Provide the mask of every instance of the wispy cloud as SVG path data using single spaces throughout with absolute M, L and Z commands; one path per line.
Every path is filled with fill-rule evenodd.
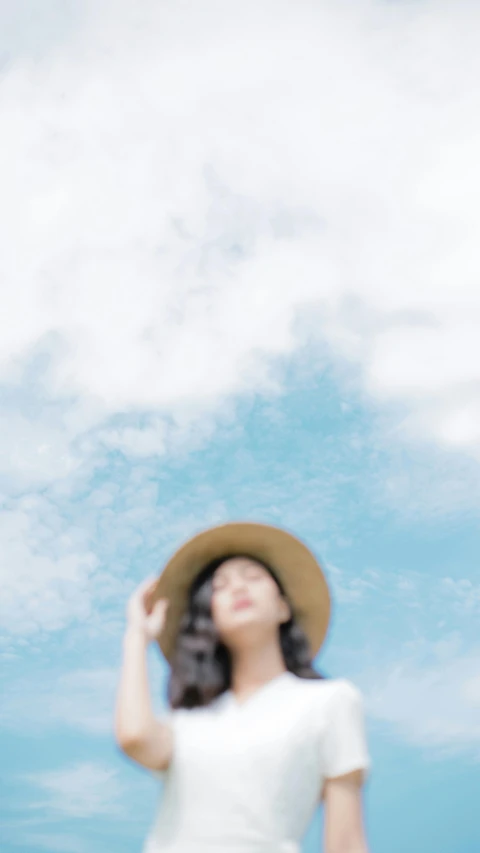
M 374 718 L 392 725 L 402 737 L 427 751 L 431 758 L 460 754 L 465 758 L 480 762 L 480 681 L 479 677 L 480 661 L 480 652 L 477 648 L 466 652 L 458 647 L 458 637 L 449 642 L 422 645 L 422 657 L 428 649 L 431 660 L 427 663 L 412 649 L 403 660 L 391 662 L 387 669 L 384 665 L 379 666 L 377 673 L 371 672 L 365 679 L 369 713 Z
M 75 669 L 59 674 L 53 671 L 11 679 L 0 710 L 0 727 L 19 732 L 27 730 L 33 735 L 54 730 L 73 730 L 97 737 L 107 737 L 113 740 L 113 730 L 114 708 L 120 668 L 97 667 L 90 669 Z M 152 659 L 153 682 L 152 687 L 154 704 L 160 711 L 162 700 L 160 695 L 161 675 L 158 659 Z
M 26 846 L 43 849 L 55 853 L 87 853 L 91 848 L 91 843 L 78 837 L 71 833 L 37 832 L 24 832 L 18 839 L 18 846 Z
M 463 616 L 480 614 L 480 583 L 476 583 L 468 578 L 453 579 L 448 577 L 442 579 L 442 591 L 453 605 L 456 611 Z
M 73 529 L 67 530 L 64 521 L 54 506 L 39 497 L 32 496 L 13 507 L 0 512 L 0 540 L 1 544 L 0 575 L 2 586 L 2 594 L 0 606 L 0 624 L 10 632 L 20 635 L 34 634 L 39 631 L 63 628 L 73 619 L 86 619 L 90 611 L 89 580 L 97 565 L 96 556 L 79 542 L 78 532 Z
M 363 574 L 350 577 L 337 566 L 329 564 L 328 571 L 333 593 L 336 600 L 341 604 L 359 604 L 365 597 L 369 593 L 371 593 L 378 589 L 378 574 L 371 570 L 367 570 Z
M 40 678 L 33 677 L 18 679 L 11 685 L 2 707 L 0 722 L 3 727 L 21 729 L 28 728 L 31 733 L 60 726 L 77 729 L 96 735 L 110 734 L 112 730 L 113 711 L 116 685 L 118 676 L 116 670 L 101 668 L 93 670 L 79 670 L 65 673 L 59 677 L 53 672 Z
M 82 818 L 100 815 L 114 815 L 122 812 L 120 800 L 123 790 L 116 771 L 106 766 L 92 762 L 85 762 L 64 769 L 25 775 L 25 780 L 42 791 L 46 795 L 46 799 L 34 800 L 31 804 L 31 809 L 46 809 L 50 812 L 77 818 Z

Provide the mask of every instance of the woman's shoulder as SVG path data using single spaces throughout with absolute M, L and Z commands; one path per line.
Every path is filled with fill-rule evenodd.
M 333 707 L 348 706 L 361 706 L 363 703 L 363 697 L 361 691 L 350 679 L 341 677 L 339 678 L 329 678 L 313 679 L 297 678 L 295 681 L 295 687 L 304 697 L 309 703 L 315 712 L 326 711 Z

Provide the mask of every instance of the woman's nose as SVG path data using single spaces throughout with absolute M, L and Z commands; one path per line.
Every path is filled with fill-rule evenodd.
M 231 590 L 234 595 L 242 594 L 248 592 L 248 583 L 245 578 L 240 575 L 232 579 Z

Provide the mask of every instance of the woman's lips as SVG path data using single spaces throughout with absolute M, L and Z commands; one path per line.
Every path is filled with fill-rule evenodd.
M 253 602 L 249 599 L 247 598 L 243 598 L 236 601 L 233 606 L 233 610 L 237 610 L 244 609 L 251 606 Z

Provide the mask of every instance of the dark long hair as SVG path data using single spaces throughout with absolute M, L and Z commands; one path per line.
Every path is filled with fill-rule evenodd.
M 228 559 L 245 555 L 234 554 L 225 556 L 209 563 L 196 578 L 190 588 L 186 610 L 181 621 L 171 666 L 171 672 L 168 687 L 168 700 L 172 708 L 190 708 L 207 705 L 231 686 L 231 658 L 229 650 L 220 640 L 211 614 L 212 585 L 213 576 L 217 568 Z M 293 615 L 288 622 L 281 624 L 279 628 L 281 649 L 287 670 L 302 678 L 309 679 L 320 679 L 325 678 L 313 668 L 307 637 Z M 283 597 L 288 600 L 282 585 L 272 568 L 256 558 L 255 562 L 263 566 L 274 579 Z

